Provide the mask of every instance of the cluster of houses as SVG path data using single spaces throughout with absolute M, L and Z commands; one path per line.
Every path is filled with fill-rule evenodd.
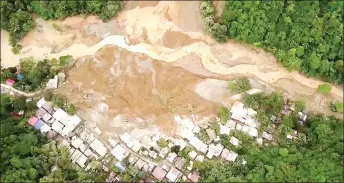
M 119 136 L 119 140 L 116 140 L 110 137 L 108 141 L 114 149 L 111 152 L 118 161 L 115 165 L 121 172 L 125 171 L 127 166 L 122 162 L 126 158 L 129 164 L 135 167 L 139 170 L 145 172 L 150 175 L 154 177 L 157 181 L 164 181 L 175 182 L 180 179 L 191 182 L 197 182 L 199 177 L 198 172 L 191 172 L 192 169 L 189 167 L 187 172 L 183 169 L 185 169 L 186 158 L 178 157 L 177 153 L 171 152 L 171 148 L 176 145 L 181 145 L 181 141 L 177 141 L 176 143 L 170 143 L 165 147 L 160 147 L 157 142 L 163 138 L 156 135 L 147 139 L 145 139 L 145 143 L 141 143 L 139 140 L 135 139 L 128 133 L 124 133 Z M 113 171 L 108 178 L 106 182 L 111 182 L 120 181 L 120 179 Z M 180 146 L 185 148 L 186 144 Z M 156 164 L 157 161 L 159 161 L 160 165 Z
M 246 133 L 256 139 L 258 144 L 263 145 L 263 141 L 272 141 L 273 139 L 271 132 L 263 132 L 260 136 L 258 131 L 259 123 L 255 118 L 257 112 L 251 108 L 246 108 L 242 102 L 235 101 L 230 110 L 231 114 L 230 118 L 225 124 L 221 124 L 220 119 L 216 118 L 220 129 L 217 133 L 207 124 L 197 124 L 194 119 L 189 118 L 176 115 L 174 118 L 179 126 L 178 138 L 171 138 L 164 136 L 155 135 L 142 140 L 135 139 L 128 133 L 124 133 L 114 138 L 109 138 L 108 143 L 104 143 L 93 134 L 86 129 L 76 128 L 82 120 L 76 115 L 70 115 L 60 108 L 55 108 L 51 102 L 45 101 L 43 97 L 37 104 L 38 109 L 35 115 L 29 119 L 28 123 L 38 130 L 47 135 L 48 139 L 56 139 L 70 150 L 72 161 L 86 170 L 92 169 L 90 161 L 92 159 L 100 160 L 105 171 L 109 171 L 106 165 L 110 163 L 116 167 L 122 172 L 130 165 L 135 167 L 139 170 L 145 172 L 152 177 L 159 181 L 164 181 L 175 182 L 181 180 L 191 182 L 198 182 L 200 175 L 193 167 L 194 161 L 204 161 L 204 159 L 221 158 L 229 162 L 236 162 L 239 154 L 227 148 L 222 144 L 219 135 L 229 135 L 232 130 L 238 130 Z M 116 182 L 121 181 L 117 173 L 111 172 L 106 182 Z M 229 139 L 229 143 L 235 146 L 239 146 L 240 140 L 232 135 Z M 201 134 L 204 130 L 209 140 L 205 142 L 201 140 Z M 305 121 L 307 116 L 303 111 L 300 115 L 301 121 Z M 188 147 L 187 155 L 180 155 L 178 152 L 182 151 Z M 286 138 L 294 138 L 297 134 L 296 130 Z M 101 131 L 97 128 L 94 130 L 100 135 Z M 246 160 L 242 160 L 241 164 L 246 164 Z M 272 116 L 271 121 L 277 120 Z M 176 153 L 175 147 L 179 147 Z M 128 164 L 124 163 L 126 159 Z
M 91 165 L 86 165 L 93 158 L 97 160 L 102 160 L 104 164 L 109 162 L 109 158 L 106 158 L 107 153 L 107 149 L 104 144 L 91 133 L 90 133 L 85 129 L 77 134 L 76 130 L 77 126 L 80 124 L 81 120 L 77 115 L 70 115 L 60 108 L 55 108 L 52 102 L 46 101 L 42 97 L 37 103 L 38 110 L 36 112 L 35 116 L 32 116 L 28 121 L 28 123 L 41 132 L 46 135 L 48 139 L 55 139 L 68 148 L 70 151 L 72 161 L 78 165 L 82 168 L 89 169 Z M 103 170 L 108 171 L 107 167 L 103 165 Z

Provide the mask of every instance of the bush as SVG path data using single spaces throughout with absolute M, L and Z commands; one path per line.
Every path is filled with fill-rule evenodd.
M 163 148 L 168 146 L 168 142 L 162 138 L 160 138 L 157 143 L 159 146 Z
M 71 115 L 77 114 L 76 113 L 76 106 L 75 108 L 74 104 L 68 104 L 66 108 L 66 112 Z
M 219 112 L 219 116 L 221 120 L 222 124 L 224 124 L 228 121 L 229 117 L 229 112 L 228 108 L 224 107 L 221 107 Z
M 295 110 L 298 112 L 303 110 L 305 106 L 304 102 L 302 101 L 297 101 L 299 100 L 295 101 Z
M 327 83 L 319 85 L 317 91 L 320 93 L 325 94 L 329 94 L 331 91 L 331 86 L 328 84 Z
M 330 107 L 331 111 L 341 113 L 343 112 L 343 103 L 341 102 L 331 102 Z
M 180 148 L 182 148 L 178 145 L 175 145 L 171 147 L 171 152 L 173 152 L 177 154 L 180 152 Z
M 48 91 L 44 93 L 44 99 L 47 101 L 51 101 L 53 97 L 53 93 L 50 91 Z
M 251 86 L 248 79 L 246 78 L 240 78 L 229 82 L 228 84 L 228 88 L 231 92 L 236 93 L 241 93 L 251 89 Z

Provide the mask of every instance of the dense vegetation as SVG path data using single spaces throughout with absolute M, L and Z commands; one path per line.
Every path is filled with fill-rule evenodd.
M 247 91 L 251 89 L 251 86 L 248 79 L 246 78 L 240 78 L 233 80 L 229 81 L 228 85 L 228 89 L 232 92 L 236 94 L 239 93 L 241 93 Z
M 298 117 L 296 113 L 281 116 L 281 123 L 275 124 L 276 128 L 272 131 L 275 135 L 275 141 L 267 146 L 259 146 L 252 137 L 238 131 L 231 131 L 230 136 L 224 135 L 221 136 L 221 142 L 227 148 L 233 150 L 239 154 L 238 159 L 233 163 L 224 162 L 223 160 L 209 160 L 202 162 L 195 162 L 195 167 L 200 173 L 201 177 L 200 181 L 211 182 L 226 182 L 230 181 L 235 182 L 243 181 L 262 182 L 280 182 L 284 181 L 293 182 L 321 182 L 328 181 L 343 182 L 343 159 L 344 155 L 343 148 L 343 121 L 332 117 L 325 117 L 318 115 L 310 115 L 305 125 L 300 126 L 298 122 Z M 274 92 L 271 96 L 258 94 L 250 97 L 246 96 L 245 103 L 258 111 L 259 118 L 266 118 L 273 114 L 277 114 L 282 107 L 283 101 L 280 94 Z M 298 130 L 298 137 L 292 140 L 286 138 L 286 134 L 290 133 L 291 129 Z M 229 143 L 229 137 L 235 135 L 240 141 L 240 145 L 236 147 Z M 265 126 L 273 125 L 270 119 L 266 119 Z M 299 109 L 302 109 L 302 103 L 298 101 Z M 247 163 L 243 164 L 244 159 Z
M 23 78 L 18 78 L 16 74 L 18 71 L 17 69 L 9 68 L 2 69 L 1 76 L 1 83 L 7 79 L 12 79 L 16 81 L 13 87 L 20 90 L 28 92 L 37 90 L 42 89 L 45 85 L 48 79 L 52 79 L 58 72 L 62 71 L 70 66 L 73 62 L 73 56 L 62 56 L 58 59 L 54 58 L 50 60 L 46 59 L 36 63 L 32 58 L 29 58 L 20 62 L 20 67 L 19 72 Z
M 58 145 L 53 141 L 48 142 L 45 136 L 28 124 L 27 121 L 30 116 L 36 109 L 36 101 L 26 102 L 26 97 L 20 97 L 16 98 L 3 94 L 1 97 L 1 109 L 0 113 L 1 119 L 1 134 L 0 132 L 1 141 L 0 145 L 1 149 L 1 164 L 0 172 L 1 182 L 52 182 L 75 181 L 97 181 L 99 182 L 104 180 L 104 175 L 101 170 L 101 167 L 92 167 L 90 172 L 86 172 L 79 168 L 71 162 L 68 149 Z M 24 115 L 20 117 L 17 113 L 22 110 L 24 110 Z
M 94 0 L 90 1 L 82 0 L 75 1 L 71 0 L 41 1 L 25 0 L 8 0 L 6 1 L 1 1 L 1 28 L 10 32 L 10 43 L 15 47 L 18 41 L 24 37 L 35 25 L 35 24 L 32 18 L 32 13 L 38 14 L 44 19 L 62 19 L 70 16 L 77 15 L 98 15 L 105 21 L 109 20 L 117 14 L 121 10 L 122 6 L 122 1 Z
M 283 65 L 290 70 L 295 70 L 300 71 L 309 76 L 314 76 L 333 83 L 343 83 L 343 66 L 344 54 L 343 49 L 344 45 L 343 32 L 343 13 L 344 1 L 277 1 L 231 1 L 227 1 L 220 20 L 216 21 L 215 16 L 215 8 L 211 1 L 206 1 L 201 3 L 201 10 L 206 26 L 206 31 L 212 35 L 219 41 L 225 41 L 229 38 L 234 39 L 260 47 L 273 52 Z

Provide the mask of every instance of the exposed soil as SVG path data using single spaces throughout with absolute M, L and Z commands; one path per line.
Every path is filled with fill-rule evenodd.
M 135 121 L 136 118 L 142 118 L 142 122 L 147 121 L 153 126 L 157 125 L 162 129 L 168 131 L 173 131 L 175 123 L 172 117 L 176 114 L 185 115 L 197 114 L 203 116 L 215 115 L 219 105 L 202 98 L 193 92 L 194 85 L 202 80 L 202 79 L 180 68 L 173 67 L 169 64 L 152 60 L 148 57 L 142 54 L 132 54 L 125 50 L 114 47 L 107 47 L 96 53 L 95 59 L 88 58 L 84 58 L 77 62 L 74 68 L 69 71 L 67 81 L 65 86 L 59 89 L 60 93 L 65 95 L 71 101 L 76 104 L 80 110 L 85 111 L 96 106 L 101 114 L 91 116 L 101 116 L 95 119 L 85 116 L 87 120 L 98 122 L 102 129 L 118 131 L 126 130 L 123 125 L 124 121 L 115 116 L 121 115 L 123 119 L 127 119 L 130 127 L 130 121 Z M 91 96 L 86 99 L 82 98 L 87 95 Z M 69 92 L 72 88 L 73 92 Z

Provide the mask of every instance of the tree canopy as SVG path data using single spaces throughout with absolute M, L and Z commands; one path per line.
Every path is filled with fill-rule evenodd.
M 201 10 L 206 25 L 210 25 L 211 27 L 209 32 L 209 26 L 206 26 L 206 31 L 212 35 L 219 41 L 225 41 L 229 38 L 234 39 L 260 47 L 273 52 L 280 61 L 287 69 L 292 70 L 300 71 L 308 76 L 318 77 L 325 81 L 331 82 L 336 84 L 343 83 L 343 66 L 344 54 L 343 49 L 344 45 L 343 34 L 343 13 L 344 2 L 342 1 L 273 1 L 237 1 L 231 0 L 226 2 L 222 15 L 219 21 L 215 21 L 215 9 L 211 1 L 206 1 L 201 3 Z M 214 24 L 219 24 L 215 28 Z
M 20 41 L 35 25 L 35 24 L 32 18 L 32 13 L 37 14 L 44 19 L 62 19 L 66 18 L 70 16 L 79 15 L 99 15 L 104 21 L 108 21 L 118 13 L 122 9 L 123 2 L 114 0 L 110 1 L 106 0 L 73 0 L 58 0 L 48 1 L 26 0 L 7 0 L 5 1 L 1 1 L 1 28 L 10 32 L 10 43 L 15 47 L 18 41 Z

